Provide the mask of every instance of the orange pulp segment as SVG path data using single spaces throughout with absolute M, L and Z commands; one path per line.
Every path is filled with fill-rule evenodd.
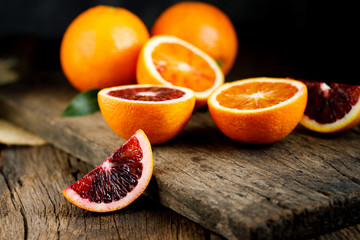
M 157 46 L 152 53 L 152 59 L 156 69 L 165 80 L 176 86 L 181 86 L 189 88 L 197 92 L 205 91 L 213 86 L 216 76 L 215 72 L 203 58 L 187 48 L 177 43 L 163 43 Z
M 232 108 L 242 110 L 250 110 L 261 109 L 273 106 L 285 101 L 291 98 L 298 92 L 298 88 L 294 86 L 287 83 L 279 82 L 258 82 L 254 81 L 241 85 L 234 86 L 225 90 L 218 95 L 216 99 L 219 103 L 221 105 L 227 108 Z

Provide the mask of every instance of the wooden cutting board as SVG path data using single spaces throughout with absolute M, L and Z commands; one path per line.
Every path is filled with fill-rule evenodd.
M 164 205 L 216 232 L 230 239 L 266 239 L 307 237 L 360 222 L 360 126 L 342 134 L 326 136 L 313 133 L 299 126 L 286 138 L 274 144 L 257 146 L 244 144 L 230 140 L 221 133 L 214 124 L 207 110 L 195 111 L 185 130 L 177 137 L 164 144 L 153 146 L 154 162 L 154 174 L 146 193 Z M 50 72 L 33 75 L 32 79 L 0 88 L 0 115 L 32 132 L 37 134 L 56 146 L 93 165 L 99 164 L 125 141 L 112 132 L 99 113 L 81 117 L 59 117 L 69 102 L 77 93 L 67 82 L 61 72 Z

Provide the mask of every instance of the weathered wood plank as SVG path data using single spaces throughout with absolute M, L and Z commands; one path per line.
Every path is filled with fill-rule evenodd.
M 67 201 L 61 194 L 62 189 L 87 173 L 92 167 L 61 151 L 48 145 L 41 147 L 16 147 L 0 150 L 0 195 L 1 199 L 0 218 L 0 239 L 138 239 L 205 239 L 209 236 L 222 239 L 187 219 L 143 196 L 138 199 L 126 208 L 118 211 L 106 214 L 92 213 L 76 207 Z
M 5 171 L 4 167 L 1 163 L 0 168 L 0 228 L 0 239 L 20 239 L 27 234 L 27 229 L 23 228 L 27 224 L 24 218 L 24 211 L 22 207 L 19 203 L 19 199 L 17 193 L 12 190 L 11 184 L 8 179 L 4 177 Z M 2 156 L 0 156 L 0 163 L 4 162 L 5 158 Z M 8 229 L 17 229 L 13 232 L 9 232 Z M 10 170 L 8 174 L 13 174 Z
M 153 180 L 146 194 L 181 214 L 228 238 L 261 239 L 306 237 L 360 222 L 360 168 L 359 127 L 345 133 L 326 137 L 308 131 L 299 126 L 286 138 L 276 143 L 262 146 L 253 146 L 235 142 L 225 137 L 216 127 L 207 111 L 196 111 L 186 128 L 177 138 L 164 144 L 153 147 L 155 163 Z M 37 81 L 0 88 L 0 99 L 1 115 L 46 139 L 60 148 L 94 165 L 98 164 L 124 141 L 113 133 L 103 120 L 101 114 L 97 113 L 89 116 L 72 118 L 60 118 L 59 116 L 70 100 L 76 93 L 66 82 L 61 73 L 50 73 L 46 75 L 33 75 Z
M 342 229 L 334 232 L 313 238 L 315 240 L 350 240 L 359 239 L 360 237 L 360 225 L 355 225 L 357 226 L 351 226 L 347 228 Z
M 92 167 L 50 146 L 34 148 L 30 147 L 18 147 L 3 149 L 0 155 L 0 195 L 1 199 L 0 224 L 0 239 L 65 239 L 69 238 L 90 239 L 205 239 L 219 240 L 223 238 L 209 232 L 171 211 L 162 207 L 145 197 L 142 197 L 125 209 L 110 214 L 96 214 L 84 211 L 73 206 L 62 197 L 60 193 L 61 189 L 58 183 L 59 180 L 70 184 L 92 168 Z M 360 224 L 334 232 L 313 238 L 314 240 L 357 239 L 360 235 Z M 54 167 L 60 171 L 53 171 Z

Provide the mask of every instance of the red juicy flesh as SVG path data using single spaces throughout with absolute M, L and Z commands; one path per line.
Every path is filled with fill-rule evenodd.
M 92 202 L 101 203 L 101 202 L 108 203 L 119 200 L 127 195 L 128 192 L 135 188 L 142 174 L 143 166 L 141 162 L 143 155 L 138 139 L 136 137 L 132 137 L 107 159 L 113 164 L 110 170 L 103 169 L 102 166 L 98 166 L 82 178 L 72 185 L 70 187 L 75 191 L 83 198 L 88 199 Z
M 176 99 L 180 98 L 186 94 L 182 91 L 175 89 L 160 87 L 144 87 L 142 88 L 136 88 L 124 89 L 111 91 L 107 94 L 114 97 L 116 97 L 131 100 L 152 101 L 162 101 Z
M 360 96 L 360 86 L 349 85 L 336 83 L 331 83 L 330 85 L 331 89 L 326 94 L 322 91 L 320 85 L 322 84 L 319 82 L 303 81 L 307 86 L 308 90 L 308 101 L 307 106 L 305 111 L 305 115 L 321 124 L 332 123 L 339 119 L 343 118 L 352 108 L 359 100 Z

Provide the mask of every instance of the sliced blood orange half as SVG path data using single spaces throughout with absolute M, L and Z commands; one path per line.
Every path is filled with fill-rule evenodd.
M 235 140 L 247 143 L 262 144 L 275 142 L 287 136 L 296 126 L 302 118 L 306 106 L 307 98 L 307 88 L 302 82 L 290 79 L 270 78 L 253 78 L 251 79 L 241 80 L 225 84 L 219 88 L 212 94 L 208 100 L 209 111 L 215 123 L 222 132 L 229 137 Z
M 209 55 L 187 42 L 175 37 L 169 36 L 158 36 L 150 38 L 143 47 L 138 60 L 137 69 L 137 82 L 141 84 L 160 84 L 169 86 L 172 85 L 186 87 L 194 90 L 196 98 L 196 108 L 201 107 L 206 105 L 208 96 L 218 87 L 224 83 L 224 76 L 219 66 Z
M 303 117 L 300 123 L 305 127 L 316 132 L 327 133 L 341 132 L 349 129 L 357 125 L 360 121 L 360 86 L 335 83 L 331 83 L 330 86 L 323 82 L 303 81 L 307 86 L 309 94 L 307 106 Z
M 153 170 L 153 157 L 150 143 L 142 130 L 139 130 L 132 136 L 118 149 L 100 165 L 73 184 L 62 191 L 67 200 L 79 207 L 94 212 L 108 212 L 117 210 L 125 207 L 139 197 L 145 190 L 151 178 Z
M 132 133 L 138 129 L 142 129 L 146 134 L 152 144 L 159 144 L 167 141 L 173 138 L 181 132 L 190 118 L 194 108 L 195 102 L 195 95 L 193 91 L 187 88 L 173 86 L 155 85 L 127 85 L 103 89 L 98 94 L 98 101 L 101 112 L 105 120 L 115 133 L 125 139 L 131 136 Z

